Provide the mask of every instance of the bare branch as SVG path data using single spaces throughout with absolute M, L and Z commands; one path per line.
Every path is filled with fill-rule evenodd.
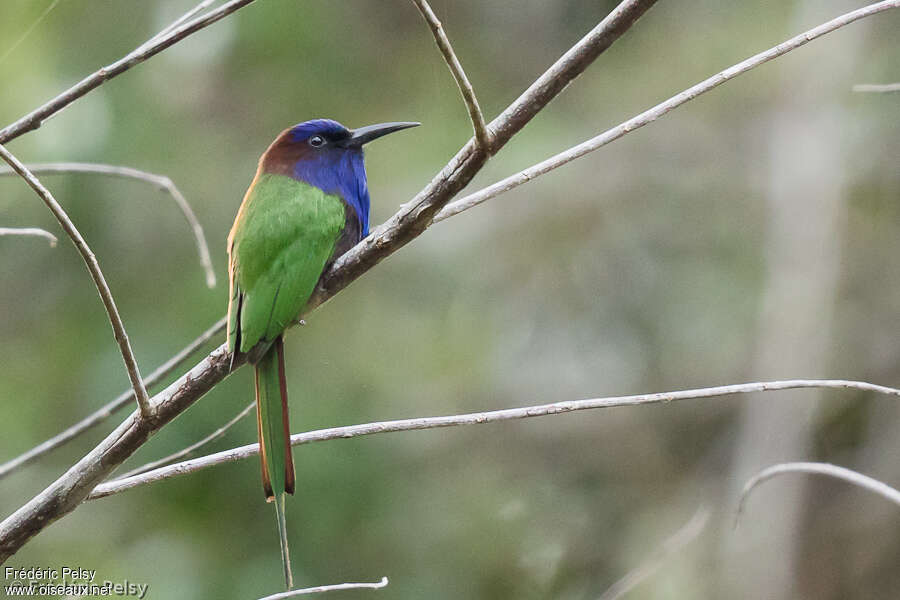
M 291 446 L 337 439 L 344 439 L 367 435 L 468 425 L 477 425 L 519 419 L 554 415 L 576 411 L 653 404 L 747 393 L 809 388 L 842 389 L 855 389 L 900 397 L 900 390 L 864 382 L 841 380 L 787 380 L 783 381 L 756 382 L 660 393 L 599 398 L 448 416 L 414 418 L 323 429 L 291 435 Z M 210 467 L 247 458 L 258 454 L 258 444 L 251 444 L 160 468 L 132 477 L 118 479 L 98 485 L 87 499 L 94 499 L 112 495 L 141 485 L 195 472 Z
M 280 600 L 300 595 L 312 594 L 332 591 L 354 589 L 378 589 L 385 588 L 389 583 L 388 577 L 382 577 L 381 581 L 374 583 L 346 583 L 313 587 L 282 592 L 267 596 L 258 600 Z
M 412 0 L 431 30 L 436 43 L 442 54 L 456 82 L 469 114 L 472 124 L 475 138 L 479 146 L 487 152 L 491 153 L 491 141 L 486 126 L 483 115 L 473 88 L 467 77 L 463 68 L 453 49 L 440 21 L 435 14 L 426 0 Z
M 735 527 L 742 515 L 750 494 L 758 485 L 774 477 L 788 473 L 808 473 L 828 476 L 842 480 L 875 493 L 900 506 L 900 491 L 878 480 L 846 468 L 826 463 L 806 462 L 792 462 L 773 465 L 763 470 L 749 480 L 743 488 L 735 515 Z
M 170 463 L 179 459 L 189 457 L 197 450 L 208 443 L 221 437 L 234 425 L 246 416 L 256 405 L 255 401 L 244 408 L 233 418 L 207 436 L 185 448 L 169 455 L 161 459 L 147 463 L 123 474 L 114 480 L 123 479 L 146 472 Z
M 131 167 L 96 163 L 63 162 L 61 163 L 36 163 L 26 165 L 29 170 L 36 175 L 52 174 L 85 173 L 139 180 L 149 183 L 172 196 L 192 230 L 194 237 L 200 262 L 205 272 L 207 286 L 212 289 L 216 284 L 216 277 L 211 263 L 210 254 L 203 230 L 192 208 L 180 191 L 169 177 L 140 170 Z M 0 176 L 16 174 L 12 169 L 3 166 L 0 170 Z
M 155 404 L 156 418 L 150 421 L 139 418 L 138 413 L 133 413 L 93 449 L 54 482 L 0 523 L 0 563 L 4 562 L 32 537 L 79 505 L 91 490 L 138 448 L 146 442 L 152 434 L 183 412 L 196 398 L 204 394 L 228 375 L 232 357 L 222 346 L 157 395 Z M 235 366 L 245 363 L 245 356 L 235 357 Z
M 615 600 L 619 599 L 657 571 L 668 559 L 672 557 L 700 535 L 706 526 L 711 512 L 705 507 L 701 506 L 688 521 L 677 531 L 667 539 L 641 564 L 611 586 L 597 600 Z
M 55 247 L 58 241 L 56 237 L 48 231 L 38 228 L 12 228 L 0 227 L 0 236 L 31 236 L 42 237 L 48 240 L 51 247 Z
M 136 360 L 131 349 L 127 334 L 109 288 L 96 259 L 86 242 L 61 206 L 35 176 L 14 156 L 2 145 L 0 145 L 0 156 L 20 175 L 45 203 L 57 219 L 81 255 L 93 279 L 105 308 L 128 373 L 142 417 L 146 419 L 152 418 L 153 412 L 148 394 L 144 386 Z
M 460 191 L 465 187 L 488 160 L 488 153 L 470 139 L 427 186 L 387 221 L 372 231 L 368 237 L 338 259 L 323 276 L 307 307 L 307 312 L 318 306 L 382 260 L 422 233 L 430 225 L 435 214 Z M 498 151 L 559 93 L 620 37 L 654 4 L 657 0 L 624 0 L 590 32 L 574 45 L 547 70 L 516 100 L 487 126 L 494 154 Z
M 188 372 L 153 398 L 158 419 L 150 423 L 132 417 L 127 420 L 69 470 L 0 524 L 0 563 L 12 555 L 31 538 L 53 522 L 75 509 L 110 472 L 145 442 L 151 434 L 184 411 L 229 374 L 230 355 L 223 344 Z M 435 177 L 430 183 L 392 217 L 335 262 L 323 276 L 305 311 L 308 312 L 327 300 L 382 260 L 420 235 L 452 197 L 467 185 L 488 159 L 487 153 L 470 140 Z M 654 0 L 625 0 L 599 25 L 568 51 L 489 125 L 495 152 L 504 145 L 597 57 L 636 22 L 641 15 L 654 4 Z M 871 5 L 863 10 L 870 14 L 896 6 L 900 0 Z M 244 354 L 235 358 L 234 365 L 239 366 L 248 360 Z
M 138 49 L 142 49 L 152 44 L 166 35 L 183 23 L 196 15 L 200 12 L 208 7 L 216 1 L 214 0 L 202 0 L 200 3 L 171 23 L 141 46 Z
M 881 93 L 900 92 L 900 82 L 896 83 L 884 84 L 857 84 L 852 87 L 852 92 L 871 93 Z
M 604 146 L 658 119 L 677 107 L 715 88 L 731 79 L 854 21 L 900 6 L 900 0 L 891 0 L 877 3 L 849 12 L 810 30 L 789 39 L 770 49 L 755 55 L 722 71 L 687 89 L 646 111 L 595 137 L 463 198 L 447 205 L 434 217 L 434 222 L 439 222 L 502 194 Z
M 54 449 L 73 439 L 104 421 L 114 413 L 127 404 L 134 401 L 134 391 L 129 389 L 96 411 L 62 432 L 11 460 L 0 465 L 0 480 L 18 468 L 23 466 Z M 186 361 L 195 352 L 213 337 L 224 329 L 226 322 L 224 317 L 188 345 L 157 368 L 144 379 L 144 386 L 149 388 L 167 376 Z
M 162 37 L 153 36 L 154 42 L 143 44 L 130 53 L 113 63 L 98 70 L 70 88 L 0 131 L 0 144 L 4 144 L 25 133 L 39 128 L 45 120 L 104 83 L 146 60 L 185 38 L 249 4 L 255 0 L 231 0 L 218 8 L 178 27 Z

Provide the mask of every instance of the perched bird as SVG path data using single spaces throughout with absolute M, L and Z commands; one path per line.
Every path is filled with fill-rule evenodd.
M 262 356 L 254 364 L 258 428 L 263 486 L 267 500 L 275 505 L 287 589 L 293 588 L 285 527 L 284 508 L 285 493 L 294 494 L 295 478 L 291 448 L 282 333 L 300 315 L 323 272 L 340 256 L 368 234 L 370 204 L 362 145 L 384 135 L 418 125 L 410 122 L 386 123 L 350 130 L 334 120 L 319 119 L 303 122 L 282 132 L 261 156 L 255 176 L 246 193 L 228 237 L 230 295 L 228 306 L 227 343 L 233 357 L 260 346 L 250 357 Z

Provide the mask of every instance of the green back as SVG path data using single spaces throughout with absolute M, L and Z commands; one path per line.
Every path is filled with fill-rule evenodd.
M 261 340 L 271 341 L 296 319 L 311 295 L 325 265 L 334 252 L 336 243 L 345 226 L 345 207 L 339 196 L 325 194 L 321 189 L 283 175 L 260 174 L 248 192 L 232 230 L 230 251 L 231 291 L 229 310 L 229 349 L 233 350 L 238 326 L 241 334 L 240 351 L 247 352 Z

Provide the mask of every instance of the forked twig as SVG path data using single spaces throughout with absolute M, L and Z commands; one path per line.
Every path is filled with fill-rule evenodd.
M 426 0 L 412 0 L 431 30 L 436 43 L 442 54 L 456 82 L 465 104 L 473 127 L 475 138 L 482 149 L 489 153 L 491 152 L 491 141 L 482 112 L 473 88 L 443 28 L 442 24 L 435 14 Z
M 62 162 L 58 163 L 34 163 L 26 165 L 29 170 L 36 175 L 53 174 L 84 173 L 139 180 L 152 184 L 160 190 L 169 194 L 175 201 L 192 230 L 194 236 L 200 263 L 205 272 L 207 287 L 212 288 L 216 286 L 216 280 L 215 273 L 211 263 L 209 248 L 201 225 L 189 203 L 174 183 L 168 176 L 151 173 L 130 167 L 97 163 Z M 3 166 L 0 170 L 0 176 L 16 174 L 12 169 Z
M 18 456 L 0 465 L 0 480 L 17 469 L 71 440 L 106 420 L 110 416 L 134 399 L 134 391 L 130 389 L 123 392 L 113 400 L 65 430 Z M 193 354 L 213 337 L 224 329 L 226 322 L 224 317 L 143 379 L 144 385 L 149 388 L 167 376 L 180 366 Z
M 755 55 L 716 74 L 609 130 L 597 136 L 476 192 L 446 205 L 434 218 L 434 222 L 439 222 L 498 196 L 606 145 L 641 127 L 650 123 L 663 116 L 675 108 L 715 88 L 729 80 L 835 30 L 860 19 L 900 6 L 900 0 L 889 0 L 870 5 L 847 13 L 791 38 L 770 49 Z
M 111 292 L 94 255 L 90 248 L 65 211 L 46 188 L 42 184 L 24 165 L 2 145 L 0 145 L 0 155 L 28 184 L 44 202 L 54 215 L 81 255 L 91 275 L 105 308 L 130 379 L 141 415 L 145 419 L 150 419 L 154 413 L 149 396 L 143 382 L 123 324 Z

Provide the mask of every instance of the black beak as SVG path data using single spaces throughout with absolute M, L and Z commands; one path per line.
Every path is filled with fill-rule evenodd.
M 350 131 L 350 136 L 340 142 L 340 146 L 351 148 L 358 148 L 371 141 L 388 134 L 408 128 L 419 126 L 421 123 L 413 122 L 390 122 L 362 127 Z

